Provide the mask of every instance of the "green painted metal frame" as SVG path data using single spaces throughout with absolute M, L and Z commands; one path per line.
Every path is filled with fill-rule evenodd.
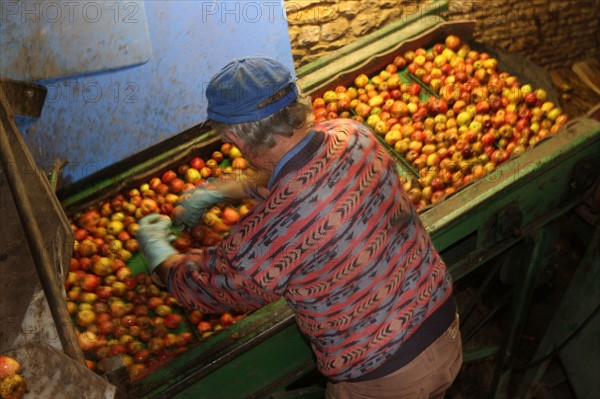
M 270 394 L 264 390 L 272 385 L 284 385 L 290 382 L 290 376 L 296 376 L 301 369 L 312 369 L 314 365 L 312 357 L 306 346 L 298 329 L 292 324 L 272 336 L 261 344 L 253 347 L 239 356 L 234 358 L 224 367 L 218 369 L 199 381 L 191 387 L 174 397 L 178 399 L 195 398 L 227 399 L 264 398 Z
M 240 321 L 200 342 L 185 353 L 175 358 L 166 366 L 160 368 L 143 379 L 131 383 L 128 392 L 129 397 L 140 398 L 198 397 L 223 398 L 245 398 L 251 393 L 259 391 L 281 379 L 285 379 L 295 371 L 304 370 L 307 363 L 312 363 L 312 354 L 300 336 L 295 326 L 293 314 L 285 301 L 281 300 L 264 307 L 249 315 Z M 273 372 L 265 374 L 264 370 L 269 370 Z M 239 394 L 234 394 L 233 389 Z

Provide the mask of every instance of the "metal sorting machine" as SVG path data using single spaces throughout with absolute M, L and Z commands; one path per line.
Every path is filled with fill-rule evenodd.
M 534 360 L 541 359 L 522 379 L 518 392 L 524 397 L 531 393 L 548 365 L 548 356 L 594 315 L 600 300 L 597 288 L 600 283 L 598 249 L 599 242 L 600 114 L 597 108 L 570 121 L 561 131 L 501 165 L 488 175 L 467 185 L 437 204 L 422 209 L 420 215 L 457 282 L 474 272 L 484 270 L 487 276 L 476 295 L 485 295 L 486 285 L 500 274 L 510 275 L 512 286 L 505 299 L 510 309 L 501 341 L 465 351 L 465 362 L 494 356 L 496 367 L 489 397 L 503 397 L 511 381 L 511 365 L 528 313 L 534 289 L 548 262 L 548 254 L 556 243 L 556 230 L 552 222 L 575 211 L 585 223 L 578 230 L 588 250 L 579 261 L 567 292 L 539 346 Z M 28 159 L 27 151 L 11 118 L 18 113 L 36 114 L 18 104 L 30 104 L 44 88 L 24 88 L 24 101 L 14 101 L 4 84 L 0 91 L 2 125 L 1 137 L 3 181 L 1 188 L 3 209 L 1 219 L 22 222 L 9 229 L 3 228 L 3 237 L 19 237 L 20 246 L 27 240 L 30 250 L 27 257 L 9 258 L 13 264 L 27 263 L 30 268 L 14 267 L 2 270 L 3 321 L 6 314 L 18 326 L 40 281 L 47 299 L 52 321 L 69 320 L 62 287 L 74 240 L 66 216 L 129 187 L 133 187 L 196 155 L 207 157 L 222 144 L 203 124 L 90 177 L 55 196 L 48 181 L 37 172 L 31 159 L 29 170 L 12 170 L 18 159 Z M 68 364 L 80 372 L 77 388 L 80 394 L 93 388 L 109 397 L 149 398 L 184 397 L 228 398 L 321 398 L 322 387 L 301 382 L 316 368 L 309 347 L 295 326 L 293 313 L 281 299 L 257 311 L 207 339 L 198 339 L 191 348 L 152 373 L 132 382 L 119 358 L 106 363 L 105 379 L 87 370 L 69 322 L 56 322 L 56 331 Z M 397 54 L 431 44 L 452 33 L 467 41 L 472 39 L 474 22 L 436 22 L 425 29 L 420 22 L 419 29 L 392 27 L 385 29 L 298 70 L 299 83 L 308 94 L 315 94 L 349 82 L 359 73 L 373 74 L 384 67 Z M 549 78 L 536 66 L 511 54 L 489 49 L 498 59 L 502 67 L 536 86 L 553 92 Z M 565 352 L 562 358 L 575 390 L 582 389 L 589 377 L 577 369 L 577 360 Z M 407 177 L 414 174 L 398 156 L 398 166 Z M 469 304 L 460 309 L 465 320 L 473 308 Z M 14 331 L 8 342 L 14 343 L 19 332 Z M 40 376 L 48 371 L 36 370 Z

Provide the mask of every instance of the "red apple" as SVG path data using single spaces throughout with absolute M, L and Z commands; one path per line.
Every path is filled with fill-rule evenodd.
M 165 316 L 164 324 L 168 327 L 168 328 L 173 329 L 177 328 L 182 321 L 183 319 L 181 315 L 174 313 L 170 313 Z
M 130 197 L 129 203 L 130 202 L 133 206 L 137 207 L 136 208 L 141 206 L 143 198 L 141 195 L 137 195 Z
M 223 143 L 220 149 L 221 153 L 226 156 L 228 156 L 231 149 L 233 145 L 230 143 Z M 324 103 L 324 100 L 323 101 Z
M 179 178 L 174 178 L 169 184 L 169 188 L 171 193 L 177 194 L 180 193 L 183 189 L 185 183 L 186 182 Z
M 219 323 L 224 327 L 228 326 L 234 322 L 233 316 L 229 312 L 224 312 L 220 317 L 219 319 Z
M 108 305 L 105 303 L 98 303 L 104 305 L 104 309 L 98 309 L 96 318 L 96 323 L 99 324 L 106 321 L 112 321 L 112 317 L 108 312 Z
M 124 302 L 123 302 L 119 300 L 112 302 L 110 305 L 110 312 L 114 318 L 119 318 L 125 315 L 127 310 Z
M 180 347 L 184 347 L 190 344 L 190 343 L 192 339 L 192 334 L 189 332 L 183 332 L 178 334 L 177 335 L 176 340 L 176 344 Z
M 408 116 L 410 112 L 408 107 L 407 104 L 402 101 L 397 100 L 393 102 L 393 103 L 390 110 L 390 114 L 395 118 L 402 118 Z
M 133 276 L 129 275 L 130 276 L 126 276 L 123 280 L 123 283 L 126 285 L 127 289 L 132 290 L 137 286 L 137 282 L 135 278 Z
M 130 233 L 124 229 L 117 234 L 117 239 L 120 241 L 124 242 L 130 239 L 131 237 Z M 130 224 L 129 222 L 128 225 Z
M 463 100 L 457 100 L 453 105 L 452 110 L 453 110 L 455 115 L 457 115 L 464 111 L 467 105 L 465 101 Z
M 481 141 L 484 146 L 492 146 L 494 143 L 496 139 L 496 138 L 494 134 L 495 133 L 490 132 L 486 133 L 482 136 Z
M 151 354 L 157 354 L 163 350 L 165 346 L 163 338 L 159 337 L 154 337 L 149 340 L 148 345 L 148 349 Z
M 144 304 L 137 304 L 134 308 L 134 314 L 139 317 L 142 316 L 148 316 L 149 312 L 149 311 L 148 307 Z
M 195 169 L 200 170 L 205 164 L 201 157 L 195 157 L 191 160 L 190 161 L 189 166 Z
M 239 221 L 240 215 L 238 211 L 232 207 L 228 206 L 227 206 L 223 209 L 221 217 L 224 223 L 228 225 L 233 225 L 237 223 Z
M 93 292 L 95 292 L 97 288 L 100 283 L 100 278 L 94 274 L 84 273 L 80 280 L 80 286 L 83 290 Z
M 103 342 L 97 335 L 89 331 L 85 331 L 78 335 L 78 340 L 79 344 L 84 352 L 92 349 L 102 344 Z
M 488 100 L 482 100 L 476 104 L 476 110 L 478 114 L 485 114 L 489 113 L 490 109 L 490 105 Z
M 396 69 L 401 70 L 405 68 L 407 64 L 407 60 L 402 56 L 398 55 L 397 56 L 396 55 L 392 61 L 392 63 L 398 68 Z
M 114 197 L 116 198 L 111 199 L 110 204 L 110 209 L 114 212 L 118 212 L 122 211 L 123 208 L 124 198 L 123 199 L 121 195 L 121 198 Z
M 139 316 L 137 320 L 137 324 L 140 328 L 145 329 L 151 328 L 150 327 L 153 321 L 147 316 Z
M 455 35 L 448 35 L 445 40 L 445 46 L 454 51 L 458 51 L 461 46 L 461 41 L 459 37 Z
M 140 332 L 138 337 L 140 341 L 145 343 L 149 342 L 152 337 L 153 337 L 152 332 L 152 330 L 142 328 Z
M 538 99 L 535 93 L 536 92 L 531 92 L 524 95 L 523 99 L 526 105 L 533 106 L 536 104 Z
M 161 298 L 157 297 L 150 297 L 147 301 L 147 305 L 150 310 L 154 310 L 158 308 L 159 306 L 164 304 L 164 302 Z
M 224 154 L 220 151 L 214 151 L 211 156 L 211 158 L 217 162 L 217 163 L 221 163 L 222 162 L 224 158 Z
M 89 233 L 86 229 L 82 228 L 79 228 L 74 231 L 74 237 L 76 241 L 81 241 L 85 239 L 89 234 Z
M 112 346 L 111 345 L 109 352 L 109 356 L 114 356 L 119 355 L 126 354 L 126 350 L 124 345 L 122 344 L 116 344 Z
M 98 251 L 98 243 L 97 243 L 92 239 L 87 238 L 82 241 L 78 244 L 77 250 L 78 254 L 82 257 L 89 257 L 96 254 Z
M 155 190 L 158 195 L 163 197 L 170 192 L 170 185 L 163 183 L 161 183 Z
M 177 346 L 177 338 L 176 334 L 172 333 L 167 333 L 163 338 L 165 346 L 165 347 L 170 348 Z
M 205 321 L 201 321 L 197 326 L 197 331 L 201 334 L 208 332 L 212 330 L 212 326 L 209 322 Z
M 163 183 L 161 179 L 158 177 L 155 177 L 151 178 L 148 184 L 149 184 L 149 189 L 155 191 L 159 185 Z
M 98 332 L 103 335 L 106 336 L 112 334 L 115 328 L 114 323 L 110 320 L 106 321 L 105 321 L 98 323 Z
M 428 102 L 427 106 L 430 112 L 434 115 L 441 114 L 445 114 L 448 110 L 448 106 L 446 101 L 444 100 L 433 97 L 431 97 Z
M 203 313 L 197 310 L 193 310 L 189 315 L 188 318 L 191 323 L 195 325 L 196 325 L 202 320 L 204 316 Z
M 150 352 L 149 350 L 142 347 L 143 348 L 138 349 L 133 355 L 134 362 L 137 363 L 145 363 L 150 357 Z
M 526 128 L 530 126 L 530 122 L 528 119 L 522 118 L 518 120 L 515 126 L 516 130 L 519 132 L 523 131 Z
M 82 214 L 77 220 L 77 224 L 82 228 L 88 230 L 95 226 L 99 223 L 101 216 L 100 212 L 96 209 L 91 209 Z
M 142 215 L 147 215 L 153 213 L 157 213 L 159 209 L 157 202 L 153 199 L 149 198 L 145 198 L 143 199 L 142 199 L 140 207 Z
M 155 337 L 163 337 L 168 333 L 168 329 L 166 325 L 164 323 L 164 319 L 162 318 L 158 318 L 161 319 L 161 323 L 153 326 L 152 335 Z
M 137 318 L 135 315 L 131 314 L 125 314 L 127 315 L 123 315 L 120 320 L 121 325 L 128 327 L 130 327 L 137 324 Z
M 126 353 L 132 356 L 133 356 L 141 350 L 144 349 L 144 346 L 140 341 L 136 340 L 131 340 L 125 344 Z M 135 357 L 134 360 L 135 362 Z
M 492 154 L 490 158 L 491 162 L 492 162 L 497 165 L 500 164 L 505 161 L 508 157 L 508 155 L 505 150 L 501 149 L 496 149 Z
M 132 238 L 124 242 L 124 248 L 128 251 L 132 253 L 134 253 L 138 252 L 139 248 L 139 242 L 135 239 Z M 135 228 L 134 233 L 135 235 L 135 231 L 138 231 Z M 136 227 L 139 228 L 139 225 Z
M 187 164 L 182 164 L 178 166 L 177 171 L 180 176 L 184 176 L 186 172 L 189 168 L 190 166 Z
M 127 267 L 121 267 L 121 268 L 117 270 L 115 274 L 118 281 L 123 281 L 127 278 L 132 276 L 132 270 Z
M 147 285 L 152 284 L 152 280 L 151 280 L 150 276 L 144 273 L 140 273 L 136 275 L 136 279 L 139 285 Z
M 21 367 L 18 361 L 11 357 L 4 355 L 0 356 L 0 380 L 4 380 L 2 379 L 9 377 L 19 373 Z
M 241 157 L 237 157 L 232 160 L 232 162 L 231 167 L 232 165 L 233 169 L 237 169 L 244 170 L 248 168 L 248 163 L 246 159 Z
M 173 179 L 177 178 L 177 174 L 172 170 L 166 170 L 162 175 L 161 179 L 164 184 L 169 184 Z
M 187 251 L 190 248 L 192 244 L 191 240 L 187 237 L 182 235 L 177 237 L 170 243 L 178 250 L 178 251 L 183 252 Z
M 72 272 L 78 270 L 80 270 L 80 264 L 79 260 L 75 258 L 71 258 L 69 268 L 68 270 Z
M 86 257 L 81 257 L 78 259 L 79 263 L 79 270 L 84 271 L 89 271 L 89 270 L 91 267 L 92 262 L 90 258 Z

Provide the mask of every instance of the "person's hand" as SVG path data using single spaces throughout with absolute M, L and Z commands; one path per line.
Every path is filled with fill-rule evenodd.
M 190 229 L 195 226 L 203 215 L 207 208 L 216 203 L 225 201 L 225 197 L 218 192 L 207 189 L 203 187 L 199 187 L 188 193 L 184 194 L 181 199 L 177 203 L 172 216 L 173 225 L 179 229 L 185 228 Z
M 150 214 L 138 220 L 139 228 L 136 233 L 136 237 L 140 245 L 140 252 L 145 259 L 150 276 L 160 264 L 171 255 L 178 254 L 178 251 L 169 243 L 175 238 L 171 230 L 171 222 L 168 218 L 158 214 Z

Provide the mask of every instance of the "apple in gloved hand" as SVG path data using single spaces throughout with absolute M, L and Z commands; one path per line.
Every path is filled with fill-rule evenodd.
M 171 221 L 167 216 L 154 213 L 146 216 L 139 220 L 139 228 L 136 234 L 140 247 L 140 251 L 145 260 L 149 276 L 165 260 L 170 256 L 180 253 L 170 244 L 175 237 L 171 230 Z

